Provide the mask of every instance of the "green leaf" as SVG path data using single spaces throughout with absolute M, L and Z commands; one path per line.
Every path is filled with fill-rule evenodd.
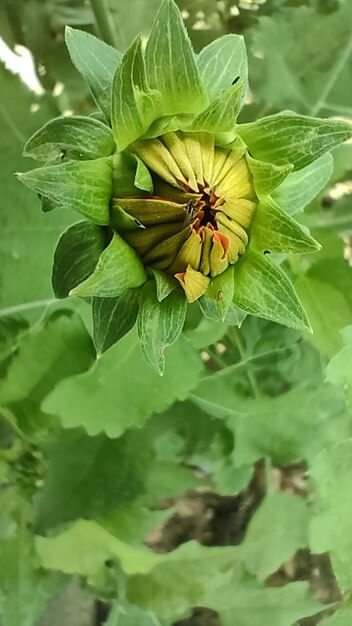
M 57 239 L 61 233 L 73 220 L 69 212 L 54 212 L 45 216 L 39 209 L 40 205 L 36 196 L 20 185 L 13 175 L 13 171 L 24 170 L 32 165 L 22 157 L 23 145 L 31 134 L 46 122 L 53 115 L 52 100 L 45 96 L 39 98 L 26 87 L 19 77 L 9 72 L 0 63 L 0 87 L 1 97 L 0 132 L 2 147 L 0 153 L 0 178 L 2 193 L 0 259 L 1 274 L 0 307 L 5 307 L 1 314 L 14 313 L 18 310 L 27 316 L 29 311 L 36 313 L 36 308 L 44 307 L 53 298 L 49 269 Z M 31 106 L 37 107 L 37 111 L 31 112 Z
M 234 303 L 247 312 L 299 330 L 310 330 L 310 326 L 304 311 L 290 281 L 282 270 L 268 261 L 266 257 L 256 252 L 248 251 L 240 261 L 235 265 L 234 276 Z
M 115 49 L 89 33 L 68 27 L 66 27 L 65 36 L 66 44 L 69 51 L 72 62 L 81 74 L 89 86 L 96 101 L 108 120 L 110 120 L 111 94 L 113 78 L 117 68 L 123 56 Z
M 153 191 L 153 180 L 151 175 L 148 169 L 144 163 L 135 155 L 133 155 L 137 163 L 137 168 L 135 174 L 134 184 L 138 189 L 152 193 Z
M 352 323 L 352 299 L 350 285 L 352 270 L 344 259 L 327 259 L 316 264 L 304 275 L 299 276 L 295 283 L 295 287 L 312 324 L 313 334 L 309 339 L 319 350 L 330 356 L 339 351 L 342 346 L 341 330 Z
M 87 160 L 110 156 L 115 148 L 113 136 L 110 128 L 98 120 L 91 117 L 75 116 L 61 117 L 53 119 L 35 133 L 26 144 L 24 148 L 24 155 L 43 161 L 59 159 L 65 160 L 68 159 Z
M 179 286 L 177 282 L 174 278 L 159 270 L 152 269 L 152 272 L 155 279 L 156 289 L 156 295 L 159 302 L 161 302 L 175 289 Z
M 236 618 L 236 626 L 263 626 L 263 624 L 270 624 L 270 626 L 291 626 L 303 618 L 319 613 L 322 609 L 323 605 L 313 598 L 307 583 L 295 582 L 276 589 L 256 586 L 250 583 L 236 584 L 233 580 L 232 583 L 210 591 L 207 604 L 219 612 L 222 626 L 233 626 L 234 614 Z M 232 591 L 236 588 L 236 594 Z
M 202 368 L 202 363 L 198 354 L 186 341 L 180 339 L 175 345 L 169 348 L 167 364 L 164 376 L 160 378 L 145 362 L 135 333 L 131 332 L 101 356 L 90 370 L 81 376 L 72 378 L 56 388 L 45 401 L 44 406 L 47 412 L 58 415 L 65 427 L 83 426 L 91 436 L 104 431 L 109 437 L 118 437 L 128 428 L 142 426 L 152 413 L 163 411 L 177 399 L 184 399 L 190 390 L 197 385 Z M 151 393 L 152 388 L 158 388 L 158 393 Z M 94 394 L 90 393 L 94 388 Z
M 112 196 L 115 198 L 124 198 L 124 197 L 140 195 L 140 191 L 143 190 L 152 193 L 153 189 L 153 182 L 148 169 L 137 156 L 126 151 L 122 153 L 115 153 L 113 157 L 113 179 Z
M 128 574 L 145 573 L 149 572 L 162 557 L 143 548 L 136 548 L 121 541 L 108 532 L 95 521 L 79 520 L 72 525 L 69 529 L 56 536 L 46 538 L 37 535 L 36 542 L 36 549 L 43 568 L 58 570 L 68 574 L 77 574 L 89 576 L 97 573 L 108 559 L 114 558 L 118 559 L 124 571 Z
M 152 459 L 152 450 L 144 431 L 130 431 L 118 439 L 110 439 L 103 435 L 89 437 L 81 428 L 67 431 L 61 431 L 45 445 L 44 450 L 47 468 L 43 485 L 35 500 L 35 518 L 37 532 L 41 533 L 65 522 L 81 518 L 90 519 L 104 515 L 131 502 L 145 491 L 145 482 L 148 475 L 148 466 Z
M 129 332 L 136 322 L 139 306 L 139 289 L 129 289 L 120 296 L 116 298 L 94 298 L 92 304 L 92 309 L 94 336 L 94 343 L 99 356 Z
M 133 43 L 124 56 L 120 65 L 115 75 L 113 84 L 111 118 L 113 133 L 118 148 L 121 152 L 131 143 L 144 134 L 155 118 L 160 95 L 149 84 L 147 78 L 141 38 L 139 37 Z
M 55 315 L 33 328 L 30 334 L 24 336 L 19 343 L 19 348 L 8 369 L 6 379 L 2 382 L 0 394 L 0 404 L 6 404 L 20 401 L 29 397 L 32 402 L 39 403 L 59 381 L 66 377 L 72 376 L 86 370 L 92 363 L 94 356 L 94 349 L 90 338 L 79 316 L 70 312 L 67 314 Z
M 259 201 L 251 231 L 251 247 L 260 252 L 284 252 L 293 254 L 297 254 L 320 251 L 321 245 L 307 233 L 302 226 L 280 208 L 269 196 L 263 198 Z
M 350 626 L 352 618 L 352 607 L 350 603 L 346 604 L 347 605 L 342 604 L 340 608 L 331 616 L 321 622 L 321 626 Z
M 243 82 L 237 82 L 236 84 L 229 87 L 217 96 L 209 105 L 206 109 L 196 116 L 192 122 L 191 127 L 191 131 L 199 131 L 211 133 L 228 133 L 232 132 L 234 136 L 227 137 L 227 141 L 232 141 L 235 137 L 235 128 L 238 115 L 242 104 L 243 94 Z
M 266 117 L 254 122 L 243 124 L 238 127 L 238 132 L 241 138 L 246 142 L 251 156 L 257 159 L 280 165 L 293 164 L 296 171 L 302 169 L 336 146 L 352 137 L 352 124 L 344 121 L 329 119 L 321 119 L 283 113 Z
M 163 376 L 165 365 L 165 358 L 164 351 L 166 347 L 172 345 L 179 337 L 182 331 L 185 319 L 187 307 L 187 303 L 183 292 L 179 289 L 170 293 L 167 297 L 160 302 L 156 296 L 154 283 L 150 281 L 146 284 L 141 293 L 141 302 L 137 320 L 139 336 L 143 353 L 147 361 L 156 372 Z
M 309 511 L 307 505 L 303 499 L 280 492 L 271 492 L 265 498 L 263 502 L 250 521 L 245 538 L 241 545 L 244 562 L 252 574 L 256 575 L 259 580 L 264 582 L 268 576 L 274 572 L 294 555 L 298 549 L 308 547 Z
M 309 165 L 300 170 L 289 175 L 286 179 L 274 192 L 272 196 L 276 203 L 290 215 L 293 215 L 302 210 L 325 188 L 331 177 L 333 169 L 333 158 L 331 154 L 327 153 L 319 158 Z
M 87 221 L 83 221 L 73 225 L 67 230 L 61 236 L 54 254 L 54 259 L 52 281 L 54 291 L 57 298 L 64 298 L 68 296 L 71 290 L 88 277 L 94 270 L 100 256 L 107 244 L 107 236 L 102 228 Z
M 217 305 L 217 303 L 214 299 L 204 295 L 197 301 L 203 314 L 206 318 L 210 320 L 219 322 L 223 321 L 229 325 L 239 326 L 240 327 L 243 321 L 247 314 L 232 303 L 228 309 L 224 320 L 222 320 L 221 314 Z
M 350 498 L 346 498 L 346 487 L 352 479 L 352 441 L 348 440 L 322 451 L 313 461 L 310 471 L 315 489 L 313 516 L 310 532 L 311 536 L 310 545 L 312 551 L 318 553 L 329 552 L 337 582 L 342 592 L 350 589 L 352 584 L 352 561 L 345 556 L 350 554 L 352 549 L 352 539 L 349 530 L 352 511 Z
M 150 88 L 160 93 L 161 97 L 159 115 L 176 115 L 180 113 L 196 113 L 202 110 L 208 103 L 203 88 L 191 44 L 184 25 L 179 9 L 173 0 L 164 0 L 161 5 L 154 21 L 146 47 L 145 56 L 147 81 Z
M 339 385 L 345 389 L 350 408 L 352 409 L 352 332 L 352 325 L 342 330 L 344 346 L 342 350 L 332 358 L 327 367 L 326 373 L 328 381 L 335 385 Z
M 54 203 L 63 208 L 73 209 L 97 224 L 103 225 L 109 223 L 109 206 L 111 194 L 112 178 L 112 163 L 110 158 L 101 158 L 91 161 L 70 161 L 66 163 L 38 168 L 18 175 L 19 180 L 31 189 L 44 196 Z
M 110 243 L 101 255 L 94 271 L 87 279 L 71 291 L 71 295 L 77 295 L 83 297 L 88 297 L 93 296 L 105 298 L 106 297 L 115 297 L 121 295 L 126 289 L 137 287 L 143 284 L 146 280 L 147 276 L 142 263 L 133 248 L 128 244 L 116 233 L 115 233 Z
M 229 34 L 216 39 L 208 45 L 202 49 L 197 58 L 198 65 L 202 81 L 210 100 L 214 98 L 233 83 L 238 77 L 247 87 L 248 75 L 246 48 L 243 37 L 235 34 Z
M 293 169 L 293 165 L 289 164 L 280 166 L 254 159 L 247 154 L 246 158 L 253 177 L 254 184 L 257 195 L 265 195 L 269 194 L 281 184 L 287 177 Z
M 234 268 L 232 265 L 224 272 L 210 281 L 209 285 L 205 294 L 205 298 L 213 299 L 221 320 L 223 322 L 227 319 L 230 308 L 232 304 L 234 293 Z M 231 317 L 231 310 L 230 315 Z
M 110 611 L 106 626 L 161 626 L 154 614 L 144 611 L 135 605 L 123 603 L 117 601 L 112 607 Z

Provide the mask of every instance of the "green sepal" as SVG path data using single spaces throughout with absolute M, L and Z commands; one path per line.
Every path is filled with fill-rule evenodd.
M 136 322 L 139 306 L 139 288 L 135 289 L 128 289 L 120 296 L 116 298 L 93 298 L 92 303 L 93 331 L 93 339 L 98 355 L 100 355 L 113 345 L 119 341 L 123 336 L 129 332 Z
M 245 312 L 239 308 L 232 302 L 229 307 L 227 311 L 224 320 L 222 317 L 217 307 L 216 302 L 213 298 L 206 295 L 206 293 L 202 297 L 197 300 L 198 303 L 203 315 L 208 319 L 214 321 L 224 322 L 229 325 L 234 326 L 240 327 L 242 323 L 246 316 Z
M 241 107 L 243 96 L 243 82 L 237 82 L 236 84 L 229 87 L 216 97 L 207 108 L 198 115 L 193 121 L 189 130 L 196 131 L 201 131 L 215 134 L 228 133 L 233 132 L 233 137 L 227 138 L 227 141 L 231 141 L 236 137 L 235 129 L 237 118 Z
M 202 84 L 189 37 L 179 10 L 174 0 L 164 0 L 154 20 L 146 47 L 145 56 L 147 79 L 150 88 L 160 93 L 161 97 L 159 115 L 174 115 L 188 113 L 197 113 L 206 107 L 207 99 Z
M 287 276 L 280 268 L 274 265 L 263 255 L 253 251 L 249 251 L 234 265 L 234 303 L 243 310 L 259 317 L 273 321 L 298 330 L 312 332 L 308 319 L 292 285 Z
M 109 207 L 112 183 L 112 159 L 108 157 L 89 161 L 71 161 L 61 164 L 41 167 L 18 175 L 19 180 L 31 189 L 44 196 L 61 208 L 73 209 L 97 224 L 106 225 L 109 221 Z
M 141 292 L 140 307 L 137 320 L 138 333 L 142 350 L 146 360 L 151 366 L 155 370 L 162 376 L 165 369 L 165 359 L 164 350 L 178 339 L 182 331 L 185 319 L 187 307 L 187 303 L 184 295 L 181 289 L 172 292 L 160 303 L 156 297 L 154 281 L 149 281 L 143 288 Z
M 28 156 L 38 160 L 46 161 L 59 159 L 64 160 L 68 159 L 87 160 L 96 159 L 100 157 L 110 156 L 115 148 L 115 144 L 112 133 L 110 128 L 101 122 L 91 117 L 79 116 L 71 116 L 67 117 L 59 117 L 50 121 L 40 129 L 29 139 L 24 148 L 24 156 Z
M 122 58 L 122 54 L 117 50 L 89 33 L 76 29 L 71 28 L 67 26 L 65 32 L 65 40 L 72 62 L 80 73 L 88 85 L 97 104 L 103 112 L 107 120 L 110 120 L 111 96 L 113 77 Z
M 174 290 L 179 287 L 178 281 L 164 272 L 159 270 L 151 269 L 153 275 L 155 279 L 156 291 L 156 296 L 159 302 L 161 302 Z
M 260 252 L 282 252 L 296 254 L 319 251 L 322 247 L 314 238 L 310 236 L 300 224 L 286 213 L 274 202 L 270 196 L 266 196 L 261 198 L 257 207 L 255 216 L 251 230 L 251 236 L 250 247 Z
M 234 289 L 234 266 L 231 266 L 218 276 L 210 281 L 209 285 L 204 295 L 214 300 L 216 308 L 219 314 L 221 321 L 225 321 L 230 307 L 233 301 Z
M 281 208 L 288 214 L 293 215 L 302 210 L 325 188 L 332 175 L 334 161 L 333 157 L 329 152 L 304 168 L 289 175 L 277 189 L 273 192 L 272 197 Z
M 141 37 L 137 37 L 125 54 L 116 72 L 113 83 L 111 115 L 112 130 L 118 149 L 122 151 L 135 140 L 143 135 L 156 117 L 160 98 L 160 94 L 151 88 L 147 81 L 145 64 Z
M 134 250 L 116 232 L 110 243 L 101 255 L 94 271 L 87 279 L 70 292 L 70 295 L 77 295 L 83 297 L 115 297 L 120 296 L 126 289 L 138 287 L 146 281 L 147 277 L 144 267 L 141 261 Z
M 238 126 L 238 133 L 246 143 L 250 153 L 253 158 L 280 165 L 293 164 L 296 171 L 302 169 L 336 146 L 352 137 L 352 123 L 345 121 L 330 119 L 323 119 L 283 113 L 266 117 L 256 121 Z
M 110 226 L 115 230 L 120 233 L 127 232 L 133 230 L 137 230 L 140 228 L 145 228 L 138 219 L 134 217 L 125 211 L 119 204 L 117 199 L 113 198 L 111 202 L 110 213 Z
M 113 159 L 112 197 L 120 198 L 141 195 L 141 191 L 145 191 L 149 193 L 153 192 L 153 181 L 149 171 L 136 155 L 130 153 L 126 151 L 122 153 L 114 153 Z
M 153 193 L 153 180 L 151 175 L 148 169 L 138 156 L 132 155 L 136 161 L 137 166 L 136 168 L 134 182 L 135 187 L 140 190 L 145 191 L 149 193 Z
M 215 40 L 202 49 L 197 57 L 197 61 L 203 85 L 207 93 L 210 100 L 214 99 L 220 93 L 234 83 L 238 77 L 245 86 L 245 91 L 247 91 L 248 81 L 248 68 L 246 48 L 243 36 L 232 34 L 228 34 Z
M 71 290 L 83 281 L 93 272 L 101 254 L 108 243 L 108 235 L 107 230 L 88 221 L 83 221 L 75 224 L 67 229 L 61 236 L 57 245 L 54 255 L 52 278 L 52 282 L 54 293 L 57 298 L 64 298 L 68 296 Z
M 246 159 L 249 167 L 253 176 L 253 182 L 257 196 L 270 194 L 275 189 L 283 182 L 292 171 L 294 167 L 293 164 L 290 164 L 279 166 L 266 162 L 253 159 L 247 152 Z

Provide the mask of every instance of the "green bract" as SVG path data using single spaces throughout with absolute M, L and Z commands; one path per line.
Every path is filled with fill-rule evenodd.
M 63 298 L 70 294 L 92 298 L 97 350 L 103 351 L 125 334 L 137 322 L 142 348 L 148 361 L 162 374 L 164 367 L 163 349 L 175 341 L 182 331 L 188 303 L 199 301 L 202 311 L 223 320 L 239 319 L 235 308 L 302 330 L 311 328 L 289 279 L 276 263 L 272 263 L 265 254 L 313 252 L 321 247 L 291 215 L 312 198 L 302 190 L 313 175 L 315 195 L 320 190 L 330 166 L 328 151 L 351 136 L 351 123 L 339 120 L 310 118 L 285 112 L 242 125 L 236 122 L 247 90 L 247 62 L 243 38 L 229 34 L 207 45 L 198 56 L 194 54 L 179 11 L 172 0 L 163 1 L 145 46 L 138 37 L 124 55 L 84 32 L 68 29 L 66 41 L 73 62 L 86 80 L 102 113 L 91 117 L 56 118 L 37 132 L 25 145 L 25 155 L 47 162 L 44 166 L 19 176 L 22 182 L 42 196 L 45 211 L 57 206 L 73 208 L 89 220 L 74 225 L 61 236 L 55 255 L 53 282 L 56 295 Z

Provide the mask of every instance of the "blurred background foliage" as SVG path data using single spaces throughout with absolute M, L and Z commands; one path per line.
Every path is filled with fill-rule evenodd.
M 249 316 L 239 330 L 203 317 L 192 308 L 184 331 L 188 340 L 168 351 L 170 374 L 161 381 L 147 368 L 128 337 L 105 354 L 94 368 L 88 307 L 75 300 L 55 303 L 49 278 L 53 252 L 60 233 L 77 218 L 62 210 L 41 214 L 39 201 L 15 180 L 13 173 L 33 166 L 21 153 L 26 139 L 45 122 L 62 113 L 90 114 L 96 108 L 84 83 L 70 61 L 64 42 L 65 24 L 99 35 L 92 3 L 87 0 L 0 0 L 0 37 L 15 52 L 20 45 L 31 51 L 38 80 L 36 93 L 0 64 L 0 182 L 1 186 L 0 293 L 0 437 L 4 450 L 0 455 L 2 560 L 5 565 L 0 573 L 0 611 L 3 626 L 33 626 L 41 613 L 40 626 L 79 626 L 104 623 L 104 602 L 116 582 L 116 571 L 88 577 L 90 592 L 78 592 L 76 579 L 66 588 L 69 573 L 87 574 L 87 562 L 80 558 L 97 532 L 98 549 L 91 559 L 103 558 L 116 536 L 128 544 L 130 562 L 139 558 L 135 550 L 156 525 L 164 522 L 176 509 L 159 510 L 156 504 L 164 499 L 177 508 L 177 497 L 205 483 L 215 493 L 193 513 L 194 527 L 176 511 L 177 527 L 150 541 L 156 551 L 167 552 L 192 537 L 207 545 L 240 543 L 250 517 L 263 498 L 263 474 L 274 467 L 271 480 L 279 484 L 279 500 L 259 508 L 245 543 L 245 566 L 262 581 L 300 548 L 333 552 L 335 574 L 348 595 L 352 587 L 351 557 L 341 566 L 350 547 L 351 506 L 342 487 L 351 482 L 352 450 L 343 440 L 351 437 L 351 332 L 341 331 L 352 324 L 352 142 L 335 149 L 333 171 L 326 171 L 326 187 L 299 218 L 323 245 L 322 252 L 288 259 L 285 264 L 311 320 L 315 335 L 302 337 L 299 333 Z M 352 117 L 352 1 L 346 0 L 181 0 L 177 1 L 196 51 L 217 37 L 230 32 L 242 33 L 248 47 L 250 87 L 242 122 L 285 109 L 309 115 Z M 163 595 L 153 578 L 139 576 L 140 602 L 160 613 L 170 608 L 168 626 L 203 598 L 213 598 L 215 581 L 229 598 L 214 598 L 212 607 L 230 605 L 230 614 L 222 613 L 222 626 L 230 625 L 240 609 L 233 600 L 233 583 L 222 579 L 216 562 L 211 570 L 206 552 L 197 553 L 188 572 L 193 547 L 159 577 L 171 580 Z M 263 609 L 270 608 L 268 623 L 281 626 L 319 610 L 308 602 L 295 580 L 308 580 L 316 596 L 327 603 L 341 599 L 329 563 L 326 587 L 314 580 L 314 571 L 322 572 L 322 563 L 304 553 L 303 563 L 280 569 L 272 585 L 293 584 L 284 600 L 249 595 L 245 605 L 253 611 L 239 623 L 248 626 L 262 624 Z M 117 48 L 125 50 L 139 31 L 147 32 L 161 0 L 108 0 Z M 126 411 L 126 432 L 117 440 L 109 439 L 104 432 L 117 411 L 116 390 L 109 384 L 112 366 L 119 381 L 119 404 L 129 407 L 131 389 L 137 389 L 134 411 Z M 50 541 L 52 530 L 81 517 L 91 521 L 80 527 L 81 544 L 68 536 L 70 563 Z M 312 468 L 317 505 L 311 510 L 302 512 L 307 467 Z M 64 574 L 44 573 L 34 547 L 33 523 L 37 533 L 49 533 L 40 550 L 41 565 L 56 559 L 53 568 Z M 128 621 L 109 620 L 108 626 L 156 626 L 160 622 L 138 613 Z M 219 626 L 215 615 L 197 613 L 181 626 Z M 331 626 L 349 626 L 352 608 L 348 604 L 331 620 Z M 48 617 L 42 610 L 48 597 L 56 597 Z M 76 400 L 85 408 L 79 415 L 70 409 Z M 93 387 L 99 399 L 92 409 L 89 393 Z M 76 376 L 84 372 L 84 385 L 77 387 Z M 330 446 L 333 452 L 329 455 L 318 455 L 321 449 Z M 283 492 L 298 495 L 291 504 Z M 308 539 L 307 523 L 314 529 L 313 538 Z M 297 605 L 298 614 L 290 612 L 290 603 Z M 89 437 L 83 427 L 100 435 Z M 126 366 L 124 349 L 130 354 Z M 66 587 L 62 597 L 55 592 Z

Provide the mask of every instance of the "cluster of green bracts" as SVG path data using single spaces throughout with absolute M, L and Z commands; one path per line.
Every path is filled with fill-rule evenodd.
M 246 53 L 242 37 L 229 34 L 211 43 L 195 56 L 177 7 L 172 0 L 163 1 L 145 46 L 138 37 L 123 56 L 117 50 L 79 30 L 67 30 L 67 45 L 74 64 L 86 80 L 101 112 L 89 117 L 73 116 L 53 119 L 27 142 L 24 154 L 46 162 L 44 166 L 18 176 L 42 197 L 44 211 L 58 207 L 74 209 L 85 218 L 62 235 L 55 255 L 53 281 L 56 296 L 76 295 L 93 299 L 93 310 L 98 309 L 101 320 L 113 309 L 119 326 L 117 339 L 134 325 L 136 318 L 143 351 L 152 365 L 162 372 L 164 365 L 163 349 L 180 337 L 188 303 L 198 302 L 205 314 L 235 324 L 244 311 L 302 330 L 309 330 L 309 323 L 290 281 L 279 265 L 283 254 L 314 252 L 321 247 L 293 217 L 321 189 L 331 168 L 330 149 L 352 136 L 351 124 L 342 120 L 318 119 L 287 113 L 273 115 L 245 125 L 236 123 L 248 87 Z M 301 193 L 304 186 L 313 178 L 312 195 Z

